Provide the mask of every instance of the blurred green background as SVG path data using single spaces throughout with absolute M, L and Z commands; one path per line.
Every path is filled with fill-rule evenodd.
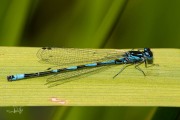
M 18 0 L 0 0 L 0 46 L 43 46 L 64 47 L 87 48 L 124 48 L 157 47 L 155 48 L 164 47 L 179 48 L 180 44 L 180 0 L 175 0 L 171 1 L 167 0 L 95 0 Z M 110 120 L 108 119 L 117 120 L 180 120 L 180 113 L 179 108 L 143 107 L 23 107 L 23 114 L 11 114 L 6 112 L 6 110 L 15 108 L 11 107 L 2 107 L 0 110 L 0 118 L 3 120 L 7 119 L 28 120 L 36 119 L 49 120 L 61 120 L 59 119 L 68 120 L 72 119 L 75 120 L 88 120 L 97 119 Z
M 21 1 L 13 0 L 0 0 L 0 44 L 8 46 L 47 46 L 70 47 L 77 47 L 100 48 L 106 47 L 117 48 L 152 47 L 179 47 L 180 40 L 180 14 L 179 16 L 180 8 L 180 0 L 174 0 L 170 2 L 166 0 L 98 0 L 25 0 Z

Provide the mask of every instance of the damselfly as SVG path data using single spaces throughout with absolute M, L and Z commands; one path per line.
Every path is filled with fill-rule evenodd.
M 67 79 L 76 77 L 93 71 L 97 69 L 102 68 L 105 66 L 119 65 L 123 64 L 124 65 L 121 69 L 113 78 L 114 78 L 119 74 L 127 67 L 131 65 L 135 65 L 135 69 L 139 70 L 144 76 L 146 75 L 143 70 L 138 66 L 142 64 L 143 63 L 145 63 L 146 68 L 148 64 L 153 64 L 153 53 L 150 48 L 145 48 L 142 50 L 136 50 L 132 49 L 132 50 L 126 52 L 122 50 L 106 49 L 107 50 L 99 49 L 100 50 L 94 49 L 85 49 L 65 48 L 60 48 L 42 47 L 37 53 L 37 57 L 41 60 L 45 62 L 59 66 L 59 68 L 57 69 L 48 69 L 45 71 L 33 73 L 23 74 L 19 74 L 7 76 L 7 80 L 10 81 L 14 81 L 27 78 L 38 77 L 50 75 L 54 74 L 54 76 L 49 78 L 46 82 L 52 82 L 61 80 L 65 80 Z

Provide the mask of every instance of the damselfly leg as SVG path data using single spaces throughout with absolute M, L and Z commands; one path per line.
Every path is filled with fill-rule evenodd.
M 119 75 L 124 69 L 132 65 L 133 64 L 127 64 L 129 65 L 125 64 L 124 64 L 120 71 L 114 76 L 113 75 L 113 79 Z

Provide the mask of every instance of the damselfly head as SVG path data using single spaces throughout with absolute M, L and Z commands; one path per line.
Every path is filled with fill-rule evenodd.
M 148 63 L 149 64 L 153 64 L 153 52 L 149 49 L 151 48 L 144 48 L 144 56 L 145 56 Z

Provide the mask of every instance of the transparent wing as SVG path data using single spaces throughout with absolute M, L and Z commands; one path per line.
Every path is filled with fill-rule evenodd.
M 86 49 L 68 48 L 41 48 L 37 53 L 37 57 L 41 60 L 47 63 L 48 63 L 60 66 L 78 65 L 80 65 L 88 63 L 103 61 L 115 59 L 122 57 L 125 53 L 126 52 L 122 50 L 112 49 Z
M 110 66 L 101 66 L 99 67 L 87 68 L 78 70 L 72 71 L 61 73 L 58 74 L 51 77 L 47 79 L 47 84 L 51 84 L 48 86 L 51 87 L 59 85 L 73 80 L 77 80 L 79 78 L 85 77 L 89 75 L 94 74 L 101 71 L 106 70 L 108 70 L 106 69 L 112 67 Z

